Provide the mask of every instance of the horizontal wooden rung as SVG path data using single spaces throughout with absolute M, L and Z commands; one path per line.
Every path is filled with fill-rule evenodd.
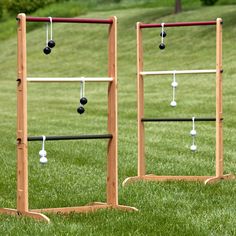
M 188 26 L 199 26 L 212 25 L 216 25 L 216 21 L 215 20 L 213 21 L 208 21 L 192 22 L 180 22 L 168 23 L 164 23 L 164 27 L 171 27 Z M 144 23 L 140 23 L 140 28 L 155 28 L 162 27 L 162 23 L 152 23 L 146 24 Z
M 142 118 L 141 121 L 144 122 L 191 122 L 194 120 L 191 118 Z M 196 118 L 195 116 L 194 121 L 216 121 L 216 118 Z M 219 119 L 222 120 L 223 120 L 223 118 Z
M 113 81 L 113 78 L 111 77 L 81 77 L 75 78 L 71 77 L 73 78 L 27 78 L 27 81 L 30 82 L 109 82 Z
M 112 134 L 93 135 L 93 134 L 91 135 L 77 135 L 71 136 L 73 135 L 63 136 L 45 136 L 45 140 L 48 141 L 65 140 L 71 140 L 88 139 L 111 139 L 113 137 Z M 28 141 L 43 141 L 43 136 L 28 136 Z
M 140 75 L 165 75 L 182 74 L 206 74 L 215 73 L 217 72 L 216 69 L 209 69 L 205 70 L 179 70 L 163 71 L 144 71 L 140 72 Z
M 51 20 L 54 23 L 81 23 L 104 24 L 111 24 L 113 23 L 112 19 L 105 19 L 87 18 L 64 18 L 52 17 Z M 26 19 L 27 22 L 50 22 L 50 18 L 48 17 L 37 17 L 27 16 Z M 19 20 L 19 18 L 16 19 Z

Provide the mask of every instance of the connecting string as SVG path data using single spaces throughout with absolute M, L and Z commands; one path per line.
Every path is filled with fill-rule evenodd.
M 195 144 L 195 138 L 196 134 L 195 125 L 195 117 L 192 117 L 192 129 L 190 133 L 192 137 L 192 144 L 190 148 L 193 152 L 196 151 L 197 147 Z
M 195 146 L 195 139 L 193 135 L 192 145 Z
M 161 28 L 162 26 L 161 33 L 161 43 L 164 43 L 164 24 L 166 23 L 161 23 Z
M 175 87 L 176 79 L 176 73 L 174 70 L 173 75 L 173 101 L 175 101 L 175 89 L 176 85 Z
M 195 135 L 194 136 L 193 134 L 195 134 L 195 121 L 195 117 L 192 117 L 192 128 L 193 132 L 192 130 L 193 133 L 192 134 L 192 146 L 195 146 Z
M 51 41 L 53 37 L 52 33 L 53 35 L 52 24 L 52 17 L 48 17 L 50 21 L 50 29 Z
M 175 88 L 173 86 L 173 97 L 172 101 L 175 101 Z
M 195 117 L 192 117 L 192 122 L 193 120 L 192 125 L 192 130 L 195 130 Z
M 42 149 L 44 152 L 45 148 L 45 144 L 46 136 L 42 135 L 43 140 L 42 143 Z
M 48 45 L 48 32 L 49 34 L 48 29 L 48 23 L 46 23 L 46 48 Z
M 176 71 L 173 71 L 173 80 L 171 84 L 172 88 L 172 93 L 173 95 L 172 100 L 170 104 L 172 107 L 175 107 L 177 104 L 175 100 L 176 90 L 176 88 L 178 84 L 176 81 Z
M 42 140 L 43 138 L 42 143 L 42 150 L 39 151 L 40 159 L 40 163 L 42 164 L 46 164 L 47 162 L 47 157 L 46 156 L 47 154 L 45 150 L 45 144 L 46 136 L 42 135 Z
M 86 97 L 85 96 L 85 81 L 81 81 L 80 94 L 80 98 Z M 80 105 L 82 105 L 81 102 Z
M 84 97 L 83 96 L 83 82 L 81 80 L 80 85 L 80 98 Z M 80 105 L 82 105 L 81 102 Z

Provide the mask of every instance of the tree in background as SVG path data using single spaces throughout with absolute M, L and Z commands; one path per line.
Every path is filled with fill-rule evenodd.
M 175 14 L 176 14 L 182 11 L 182 5 L 181 0 L 175 0 Z
M 0 2 L 0 20 L 2 18 L 3 12 L 3 2 Z
M 182 11 L 182 5 L 181 0 L 175 0 L 175 12 L 174 10 L 175 14 L 176 14 Z M 219 0 L 201 0 L 202 4 L 202 5 L 209 6 L 213 5 Z

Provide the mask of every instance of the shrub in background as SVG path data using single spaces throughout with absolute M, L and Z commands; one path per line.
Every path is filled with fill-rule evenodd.
M 31 13 L 50 4 L 57 2 L 62 2 L 67 0 L 6 0 L 5 2 L 6 8 L 9 13 L 13 15 L 15 15 L 21 12 L 27 13 L 25 14 Z
M 3 11 L 3 7 L 1 1 L 0 3 L 0 20 L 2 17 Z
M 201 0 L 202 4 L 203 5 L 210 6 L 215 4 L 218 0 Z

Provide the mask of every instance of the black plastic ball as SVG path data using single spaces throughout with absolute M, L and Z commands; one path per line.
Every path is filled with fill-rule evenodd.
M 165 44 L 163 43 L 162 42 L 159 46 L 159 47 L 161 50 L 165 49 Z
M 83 105 L 87 104 L 88 101 L 86 97 L 83 97 L 80 99 L 80 103 Z
M 49 40 L 51 41 L 48 41 L 48 47 L 52 48 L 55 47 L 56 44 L 55 43 L 53 40 Z
M 161 32 L 160 35 L 162 37 L 166 37 L 167 35 L 165 31 L 163 32 Z
M 81 106 L 77 108 L 77 112 L 80 114 L 83 114 L 85 111 L 85 109 Z
M 50 47 L 45 47 L 43 51 L 45 55 L 46 54 L 47 55 L 51 53 L 51 51 Z

